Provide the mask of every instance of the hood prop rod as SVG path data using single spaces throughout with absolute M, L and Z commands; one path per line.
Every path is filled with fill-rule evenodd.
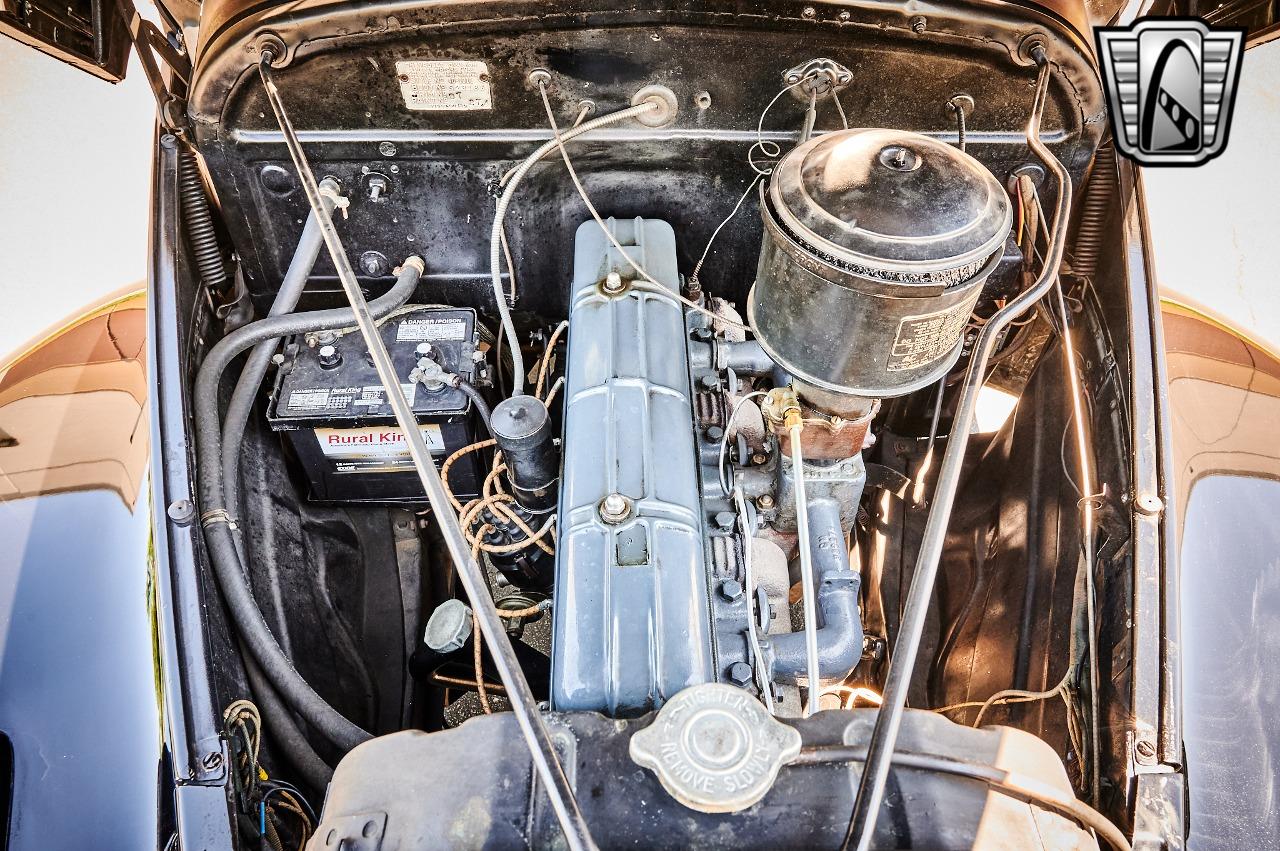
M 1034 284 L 993 315 L 980 331 L 966 373 L 921 542 L 916 568 L 911 582 L 886 679 L 883 702 L 877 714 L 851 818 L 842 848 L 866 851 L 870 848 L 904 711 L 907 694 L 918 652 L 975 412 L 978 392 L 985 381 L 987 364 L 995 349 L 1001 333 L 1011 321 L 1031 308 L 1049 292 L 1056 281 L 1063 252 L 1073 189 L 1066 169 L 1039 138 L 1052 68 L 1042 45 L 1034 45 L 1029 54 L 1038 67 L 1034 101 L 1025 132 L 1027 145 L 1055 176 L 1058 190 L 1050 241 L 1041 271 Z
M 346 295 L 399 427 L 406 436 L 409 452 L 472 607 L 532 757 L 535 770 L 549 798 L 569 848 L 577 851 L 596 848 L 570 785 L 504 627 L 493 605 L 484 604 L 488 594 L 483 572 L 472 555 L 442 485 L 441 478 L 402 389 L 401 384 L 331 217 L 322 200 L 316 179 L 284 107 L 272 74 L 272 64 L 277 58 L 273 49 L 263 48 L 258 66 L 263 85 Z

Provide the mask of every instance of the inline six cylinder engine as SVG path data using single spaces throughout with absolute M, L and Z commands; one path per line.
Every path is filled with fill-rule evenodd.
M 1012 219 L 1007 196 L 989 171 L 967 154 L 924 135 L 860 128 L 827 134 L 798 146 L 780 162 L 760 198 L 766 234 L 748 312 L 757 341 L 746 341 L 732 306 L 707 299 L 695 311 L 680 301 L 675 232 L 665 221 L 608 221 L 615 246 L 591 220 L 578 229 L 570 310 L 551 676 L 552 707 L 627 716 L 651 710 L 690 685 L 722 680 L 755 692 L 780 714 L 796 714 L 809 671 L 825 682 L 844 680 L 862 657 L 857 574 L 850 566 L 846 538 L 854 522 L 866 475 L 861 456 L 880 398 L 907 394 L 945 377 L 962 353 L 962 332 L 1003 247 Z M 803 633 L 793 631 L 789 604 L 798 564 L 808 558 L 815 574 L 814 668 Z M 807 491 L 803 518 L 798 517 L 797 489 Z

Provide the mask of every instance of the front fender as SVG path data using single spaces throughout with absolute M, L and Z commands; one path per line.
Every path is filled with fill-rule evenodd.
M 0 363 L 0 731 L 13 778 L 8 817 L 8 848 L 157 848 L 172 831 L 165 789 L 172 786 L 165 763 L 161 679 L 156 640 L 148 470 L 149 444 L 145 296 L 137 291 L 97 306 Z

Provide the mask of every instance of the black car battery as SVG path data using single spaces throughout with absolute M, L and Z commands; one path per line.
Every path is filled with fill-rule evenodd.
M 330 503 L 426 503 L 426 498 L 406 445 L 361 335 L 354 329 L 347 332 L 320 332 L 296 336 L 287 343 L 268 412 L 269 425 L 287 439 L 308 475 L 312 500 Z M 472 309 L 410 306 L 383 321 L 379 329 L 428 447 L 439 461 L 475 440 L 475 430 L 470 401 L 461 390 L 443 384 L 433 387 L 410 377 L 422 357 L 430 357 L 446 371 L 472 382 L 476 367 L 476 313 Z M 455 495 L 464 501 L 479 494 L 480 470 L 475 452 L 452 464 L 448 482 Z

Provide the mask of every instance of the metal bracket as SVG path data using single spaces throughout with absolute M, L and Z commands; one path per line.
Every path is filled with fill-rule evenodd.
M 385 835 L 387 816 L 385 812 L 379 811 L 340 817 L 324 821 L 324 835 L 321 839 L 324 848 L 336 851 L 378 851 L 382 848 Z
M 883 465 L 869 462 L 865 464 L 866 474 L 866 487 L 880 489 L 887 492 L 900 499 L 904 498 L 908 488 L 912 485 L 912 480 L 900 472 Z
M 166 82 L 161 62 L 181 84 L 183 91 L 189 83 L 192 71 L 190 59 L 181 49 L 181 34 L 174 35 L 177 46 L 153 23 L 141 17 L 131 0 L 116 0 L 116 7 L 130 34 L 135 50 L 156 100 L 161 123 L 166 131 L 179 132 L 187 123 L 184 99 L 176 94 Z
M 789 86 L 795 86 L 790 90 L 793 96 L 803 101 L 808 101 L 812 95 L 821 98 L 828 94 L 842 90 L 852 82 L 853 76 L 851 70 L 830 58 L 815 58 L 787 70 L 783 75 L 785 83 Z

